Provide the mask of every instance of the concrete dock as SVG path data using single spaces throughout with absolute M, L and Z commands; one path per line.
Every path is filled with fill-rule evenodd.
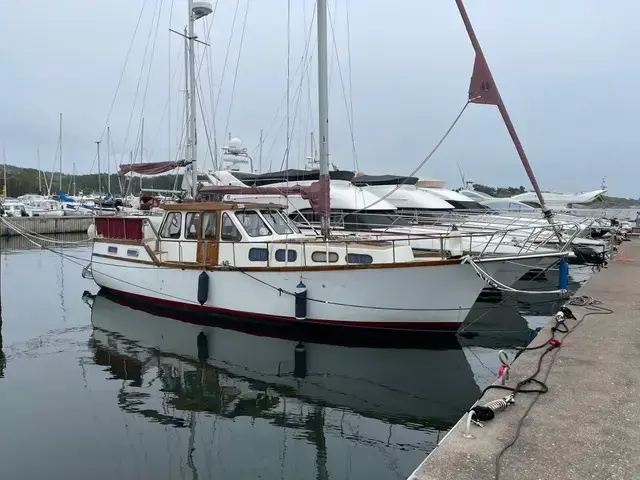
M 514 404 L 480 427 L 471 424 L 472 438 L 465 438 L 466 416 L 457 424 L 409 478 L 413 480 L 479 480 L 500 478 L 504 480 L 577 479 L 640 479 L 640 325 L 640 239 L 620 246 L 620 252 L 610 266 L 593 277 L 575 294 L 592 297 L 614 313 L 588 315 L 579 323 L 584 314 L 593 311 L 583 307 L 569 306 L 578 320 L 566 320 L 570 334 L 556 333 L 562 345 L 545 356 L 538 378 L 548 385 L 549 391 L 545 394 L 518 393 Z M 535 372 L 542 349 L 524 352 L 512 366 L 507 386 L 513 386 Z M 482 405 L 489 401 L 509 395 L 507 391 L 489 390 L 478 403 Z M 552 320 L 530 346 L 545 344 L 551 336 Z M 524 388 L 539 388 L 534 383 Z
M 4 222 L 0 222 L 0 236 L 7 236 L 17 234 L 18 230 L 22 230 L 28 233 L 43 234 L 86 233 L 93 220 L 92 216 L 66 216 L 64 217 L 11 217 L 3 218 Z M 12 225 L 17 228 L 11 229 Z M 13 232 L 11 230 L 17 230 Z

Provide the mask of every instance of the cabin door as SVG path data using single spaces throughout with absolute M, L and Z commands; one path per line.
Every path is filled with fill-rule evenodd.
M 219 239 L 218 235 L 219 227 L 218 223 L 219 219 L 216 211 L 212 212 L 201 212 L 200 216 L 198 240 L 197 259 L 197 263 L 208 265 L 218 265 L 219 243 Z

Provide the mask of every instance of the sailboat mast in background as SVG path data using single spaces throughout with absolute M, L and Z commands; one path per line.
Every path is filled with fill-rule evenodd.
M 62 191 L 62 180 L 63 158 L 63 142 L 62 137 L 63 127 L 62 123 L 63 121 L 62 117 L 62 113 L 60 113 L 59 120 L 59 175 L 59 191 Z
M 144 161 L 143 150 L 144 152 L 144 118 L 142 118 L 141 121 L 141 126 L 140 147 L 140 163 L 142 164 Z M 142 174 L 140 174 L 139 181 L 140 195 L 142 192 Z
M 40 163 L 40 157 L 39 144 L 37 147 L 37 159 L 38 179 L 38 193 L 42 195 L 42 189 L 41 176 L 42 178 Z
M 6 152 L 4 144 L 3 146 L 3 200 L 6 200 L 7 196 L 7 189 L 6 170 Z
M 107 127 L 107 182 L 107 194 L 111 195 L 110 178 L 110 173 L 111 151 L 110 129 L 110 128 L 111 127 Z
M 97 156 L 98 176 L 98 194 L 100 195 L 102 194 L 101 179 L 101 175 L 100 154 L 100 143 L 102 143 L 98 140 L 99 141 L 95 141 L 95 142 L 97 146 Z

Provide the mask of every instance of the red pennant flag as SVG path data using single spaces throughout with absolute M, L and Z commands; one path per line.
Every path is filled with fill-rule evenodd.
M 471 103 L 484 104 L 499 105 L 500 101 L 500 97 L 496 86 L 487 63 L 484 57 L 481 53 L 476 53 L 473 70 L 469 90 L 469 100 Z

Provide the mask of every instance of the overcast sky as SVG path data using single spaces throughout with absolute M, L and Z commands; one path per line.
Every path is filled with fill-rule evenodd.
M 42 168 L 52 169 L 56 150 L 59 112 L 64 114 L 63 152 L 64 170 L 70 172 L 74 162 L 79 172 L 97 171 L 95 141 L 102 138 L 102 164 L 106 170 L 106 124 L 111 127 L 113 143 L 112 170 L 136 148 L 141 117 L 145 118 L 144 161 L 163 161 L 180 155 L 184 81 L 182 40 L 167 29 L 182 30 L 186 20 L 187 0 L 32 0 L 28 2 L 1 0 L 0 11 L 0 142 L 6 146 L 7 163 L 36 167 L 39 144 Z M 543 190 L 572 191 L 596 189 L 605 175 L 612 194 L 639 197 L 640 164 L 638 160 L 640 48 L 640 3 L 632 0 L 597 1 L 593 0 L 466 0 L 466 6 L 487 59 Z M 342 169 L 355 168 L 349 121 L 352 112 L 357 168 L 368 173 L 409 174 L 432 148 L 465 104 L 474 55 L 453 0 L 329 0 L 331 14 L 330 159 Z M 303 166 L 310 132 L 317 131 L 315 25 L 309 34 L 315 1 L 291 0 L 290 29 L 287 28 L 287 0 L 219 0 L 214 15 L 198 21 L 196 32 L 212 46 L 199 48 L 201 99 L 206 119 L 199 110 L 199 157 L 208 169 L 213 167 L 206 139 L 212 137 L 214 101 L 217 142 L 224 142 L 225 130 L 242 139 L 257 164 L 260 129 L 264 131 L 262 170 L 281 168 L 286 151 L 286 86 L 290 78 L 290 168 Z M 468 178 L 483 184 L 530 186 L 495 106 L 471 105 L 440 149 L 419 175 L 444 179 L 450 187 L 459 187 L 458 161 Z M 290 72 L 287 76 L 287 36 L 290 40 Z M 131 51 L 116 95 L 116 90 L 130 45 Z M 307 38 L 312 40 L 305 58 Z

